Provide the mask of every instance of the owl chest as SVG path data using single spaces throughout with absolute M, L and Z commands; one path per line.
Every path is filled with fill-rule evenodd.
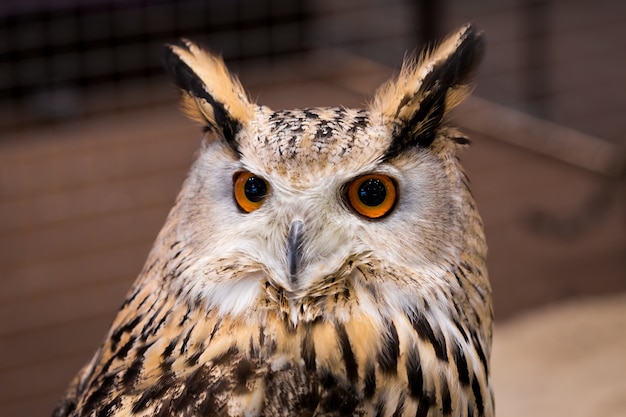
M 407 316 L 385 319 L 361 315 L 346 321 L 320 320 L 294 326 L 280 317 L 267 317 L 261 324 L 212 316 L 197 317 L 187 312 L 185 321 L 172 313 L 164 319 L 161 327 L 156 326 L 161 320 L 148 320 L 154 327 L 144 326 L 140 336 L 124 338 L 115 346 L 105 344 L 103 352 L 112 351 L 113 357 L 101 357 L 102 370 L 96 380 L 91 381 L 84 397 L 88 403 L 97 399 L 89 408 L 119 410 L 121 415 L 234 416 L 317 416 L 326 415 L 349 416 L 413 416 L 466 415 L 470 407 L 474 416 L 484 415 L 483 399 L 486 391 L 474 374 L 471 361 L 464 357 L 460 367 L 443 334 L 430 328 L 414 326 Z M 432 340 L 418 332 L 433 332 Z M 460 383 L 459 370 L 463 371 L 463 377 L 468 383 Z M 475 392 L 484 396 L 477 400 Z M 466 411 L 453 414 L 458 408 Z
M 369 358 L 357 347 L 358 343 L 352 340 L 344 326 L 337 325 L 332 336 L 316 329 L 309 329 L 277 340 L 266 333 L 258 346 L 252 339 L 245 348 L 235 340 L 222 345 L 223 350 L 212 357 L 205 356 L 207 351 L 217 348 L 209 344 L 203 354 L 193 353 L 184 360 L 188 368 L 168 377 L 160 377 L 158 382 L 172 385 L 158 393 L 159 398 L 142 398 L 147 411 L 162 413 L 167 409 L 165 415 L 252 416 L 332 416 L 415 415 L 421 404 L 423 416 L 429 415 L 428 410 L 436 404 L 436 398 L 415 385 L 423 368 L 408 369 L 405 359 L 401 354 L 397 336 L 381 334 L 377 336 L 388 344 Z M 140 412 L 140 401 L 132 406 Z M 410 384 L 407 378 L 413 378 Z
M 447 379 L 449 363 L 436 357 L 433 349 L 418 347 L 419 337 L 415 334 L 405 334 L 401 325 L 388 320 L 381 328 L 374 328 L 365 320 L 345 322 L 317 323 L 296 328 L 280 325 L 233 327 L 223 323 L 210 342 L 198 350 L 190 349 L 178 373 L 171 380 L 172 388 L 163 392 L 169 399 L 155 401 L 161 407 L 170 407 L 169 414 L 178 415 L 181 410 L 189 410 L 182 415 L 320 416 L 325 415 L 348 416 L 416 416 L 452 415 L 453 407 L 471 405 L 467 398 L 454 397 L 452 392 L 458 393 L 457 380 Z M 183 358 L 177 358 L 172 365 L 177 369 Z M 476 409 L 473 415 L 481 415 Z

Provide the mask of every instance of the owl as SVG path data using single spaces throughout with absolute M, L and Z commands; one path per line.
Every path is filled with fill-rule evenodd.
M 446 121 L 447 113 L 468 94 L 471 77 L 484 51 L 483 35 L 467 24 L 437 46 L 405 61 L 398 76 L 380 87 L 366 108 L 309 108 L 276 111 L 253 102 L 221 60 L 186 40 L 166 48 L 165 63 L 181 90 L 183 111 L 205 127 L 206 138 L 139 276 L 135 281 L 96 354 L 72 381 L 53 416 L 493 416 L 494 409 L 489 370 L 493 314 L 482 223 L 457 154 L 470 141 Z

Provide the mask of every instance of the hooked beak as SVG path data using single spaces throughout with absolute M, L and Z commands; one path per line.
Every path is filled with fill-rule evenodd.
M 304 226 L 304 222 L 300 220 L 294 220 L 289 227 L 287 242 L 287 257 L 289 276 L 291 283 L 296 283 L 298 276 L 298 270 L 301 259 L 301 252 Z

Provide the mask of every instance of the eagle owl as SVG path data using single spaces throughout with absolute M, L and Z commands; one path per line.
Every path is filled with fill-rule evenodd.
M 456 152 L 469 141 L 445 121 L 447 113 L 469 93 L 468 83 L 483 53 L 483 37 L 469 24 L 432 49 L 406 61 L 397 77 L 382 86 L 365 109 L 315 108 L 276 111 L 253 102 L 221 60 L 187 41 L 166 47 L 165 63 L 182 92 L 183 111 L 206 127 L 207 137 L 140 275 L 129 292 L 99 350 L 72 381 L 54 416 L 493 416 L 494 408 L 489 372 L 492 319 L 491 293 L 486 270 L 486 245 L 481 221 Z

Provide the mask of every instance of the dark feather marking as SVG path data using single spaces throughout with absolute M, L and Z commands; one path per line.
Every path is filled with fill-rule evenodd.
M 101 380 L 97 380 L 93 382 L 99 384 L 98 388 L 91 392 L 89 396 L 81 409 L 82 415 L 90 415 L 93 411 L 97 409 L 108 396 L 111 390 L 115 387 L 116 375 L 107 375 Z
M 354 386 L 350 385 L 339 384 L 335 377 L 328 372 L 324 372 L 326 373 L 320 377 L 322 385 L 325 389 L 325 395 L 321 401 L 322 410 L 339 413 L 335 415 L 353 415 L 356 408 L 360 403 L 361 399 L 356 391 Z
M 419 401 L 418 408 L 415 415 L 417 417 L 426 417 L 428 416 L 428 412 L 430 408 L 430 405 L 426 399 L 427 398 L 424 398 Z
M 143 357 L 136 357 L 126 369 L 123 376 L 121 381 L 122 385 L 127 386 L 133 386 L 137 380 L 140 374 L 143 367 Z
M 471 185 L 471 181 L 467 173 L 462 171 L 462 179 L 463 187 L 464 185 L 466 191 L 469 192 L 472 197 L 475 197 L 470 186 Z M 474 210 L 476 209 L 475 205 L 469 202 L 468 201 L 468 205 L 470 209 Z M 458 160 L 459 162 L 460 164 L 460 160 Z
M 459 376 L 459 380 L 464 386 L 468 386 L 470 382 L 470 377 L 469 373 L 468 366 L 464 352 L 461 346 L 457 344 L 455 344 L 452 350 L 453 355 L 457 368 Z
M 258 354 L 259 350 L 256 346 L 254 342 L 254 337 L 251 335 L 249 339 L 249 344 L 248 342 L 249 348 L 248 346 L 249 353 L 249 357 L 258 357 Z
M 130 366 L 126 368 L 121 383 L 125 386 L 132 386 L 136 381 L 142 370 L 144 361 L 144 356 L 146 351 L 152 344 L 141 345 L 143 346 L 138 347 L 134 354 L 135 357 Z
M 199 309 L 203 302 L 203 299 L 201 295 L 199 295 L 195 297 L 192 302 L 194 308 Z
M 222 319 L 220 318 L 218 318 L 211 332 L 209 337 L 209 341 L 212 341 L 215 335 L 220 328 L 222 323 Z
M 304 114 L 307 119 L 312 119 L 316 120 L 320 118 L 319 114 L 317 113 L 317 109 L 308 107 L 310 108 L 306 108 L 302 109 L 303 114 Z
M 165 272 L 169 269 L 169 264 L 170 266 L 171 259 L 167 259 L 162 265 L 161 268 L 161 272 L 163 276 L 171 276 L 171 273 L 169 273 Z
M 161 355 L 161 358 L 165 359 L 170 358 L 171 355 L 174 350 L 175 347 L 178 342 L 178 337 L 176 337 L 168 344 L 164 350 Z
M 465 281 L 467 280 L 467 276 L 462 266 L 464 265 L 459 265 L 459 267 L 457 267 L 455 271 L 455 275 L 458 273 Z M 457 278 L 458 280 L 458 277 Z
M 172 311 L 173 310 L 170 310 L 166 312 L 157 324 L 151 331 L 151 334 L 156 334 L 160 328 L 164 325 Z
M 474 376 L 472 380 L 472 391 L 474 396 L 478 414 L 480 416 L 482 416 L 484 412 L 484 405 L 483 398 L 481 390 L 481 387 L 479 382 L 475 375 Z
M 436 394 L 431 390 L 424 388 L 422 395 L 419 399 L 418 409 L 415 416 L 424 417 L 428 416 L 429 411 L 432 407 L 436 405 Z
M 198 362 L 199 358 L 201 355 L 203 351 L 203 349 L 198 349 L 198 351 L 197 351 L 190 356 L 185 360 L 185 364 L 188 366 L 195 366 Z
M 187 350 L 189 340 L 192 333 L 195 328 L 195 325 L 193 325 L 187 332 L 181 344 L 180 351 L 181 354 L 184 354 Z
M 399 397 L 397 406 L 394 412 L 392 417 L 401 417 L 404 411 L 405 402 L 406 400 L 405 396 L 402 392 Z
M 450 390 L 447 378 L 444 374 L 440 374 L 440 379 L 441 385 L 440 385 L 442 401 L 442 413 L 445 415 L 451 415 L 452 411 L 452 407 L 451 396 Z
M 189 383 L 192 378 L 196 376 L 198 372 L 201 368 L 198 368 L 189 375 L 185 381 L 180 385 L 185 388 L 180 394 L 173 397 L 170 401 L 168 405 L 168 413 L 163 416 L 166 417 L 170 417 L 176 415 L 183 415 L 183 410 L 189 407 L 190 399 L 194 396 L 189 394 Z
M 322 384 L 323 388 L 328 390 L 333 388 L 337 385 L 337 381 L 334 375 L 327 369 L 323 369 L 320 373 L 320 383 Z
M 270 120 L 279 119 L 281 118 L 290 119 L 294 118 L 294 112 L 291 110 L 277 110 L 271 115 Z
M 471 144 L 471 140 L 469 138 L 462 136 L 453 136 L 455 137 L 451 137 L 451 140 L 460 145 L 467 145 Z
M 424 390 L 424 382 L 420 359 L 418 348 L 416 346 L 407 352 L 406 365 L 406 369 L 409 389 L 412 397 L 418 399 L 422 397 Z
M 259 336 L 258 341 L 259 339 L 259 345 L 262 346 L 265 344 L 265 328 L 262 324 L 259 328 Z
M 211 361 L 213 366 L 218 366 L 228 362 L 233 359 L 233 356 L 237 355 L 239 351 L 237 347 L 235 346 L 231 346 L 230 348 L 218 355 L 214 357 L 212 361 Z
M 161 399 L 156 410 L 156 414 L 154 414 L 150 417 L 172 417 L 172 410 L 171 405 L 172 401 L 170 397 L 166 397 Z
M 376 413 L 375 416 L 377 417 L 381 417 L 385 416 L 385 408 L 386 402 L 383 400 L 379 400 L 377 404 L 375 406 Z
M 407 120 L 399 134 L 412 139 L 412 143 L 408 144 L 410 146 L 428 147 L 434 141 L 438 129 L 446 110 L 445 106 L 445 102 L 447 91 L 450 86 L 442 86 L 439 80 L 435 82 L 420 103 L 420 107 L 408 121 Z M 422 122 L 424 123 L 420 130 L 416 130 L 417 126 Z
M 467 417 L 474 417 L 474 408 L 471 403 L 468 403 L 467 408 Z
M 373 363 L 368 363 L 365 370 L 364 381 L 364 394 L 365 398 L 372 398 L 376 390 L 376 380 L 375 367 Z
M 120 349 L 114 356 L 117 359 L 124 359 L 130 350 L 134 345 L 136 341 L 136 337 L 135 336 L 131 336 L 127 342 Z
M 308 372 L 316 370 L 316 356 L 315 345 L 312 336 L 312 331 L 311 326 L 307 326 L 304 335 L 302 339 L 301 350 L 301 355 L 304 361 L 305 367 Z
M 401 109 L 409 103 L 414 96 L 415 95 L 409 95 L 405 94 L 402 98 L 398 104 L 398 106 L 394 115 L 394 117 L 398 118 L 397 117 Z
M 339 124 L 345 120 L 346 113 L 346 109 L 343 107 L 338 107 L 334 109 L 334 116 L 332 120 L 333 124 Z
M 461 334 L 466 342 L 470 341 L 469 340 L 467 333 L 464 328 L 461 324 L 456 318 L 452 318 L 454 324 Z
M 369 118 L 363 115 L 360 115 L 355 117 L 353 122 L 349 130 L 348 131 L 353 134 L 364 129 L 368 124 L 369 120 Z
M 143 315 L 139 314 L 131 321 L 122 326 L 117 328 L 112 334 L 110 338 L 111 342 L 111 351 L 115 351 L 117 349 L 117 345 L 121 339 L 122 335 L 131 331 L 143 319 Z
M 298 393 L 292 406 L 294 410 L 298 410 L 298 417 L 312 417 L 316 416 L 315 412 L 319 405 L 320 401 L 320 393 L 318 390 L 318 385 L 315 383 L 313 383 L 310 388 Z
M 460 271 L 462 270 L 458 269 L 454 272 L 454 275 L 460 288 L 463 289 L 464 289 L 464 284 L 461 279 L 459 275 L 463 273 Z M 463 277 L 465 278 L 464 274 Z
M 122 349 L 115 354 L 110 356 L 108 360 L 103 364 L 102 368 L 98 370 L 98 373 L 102 375 L 108 373 L 111 365 L 115 360 L 122 359 L 124 358 L 134 342 L 134 336 L 122 348 Z M 92 368 L 89 375 L 89 380 L 96 369 Z M 120 351 L 122 352 L 120 355 Z
M 109 370 L 113 361 L 117 359 L 116 355 L 113 355 L 109 357 L 109 358 L 102 366 L 102 368 L 98 370 L 98 373 L 102 375 L 106 374 Z M 93 374 L 96 369 L 91 367 L 91 371 L 89 373 L 89 378 L 90 380 L 93 375 Z
M 118 396 L 113 399 L 113 400 L 109 402 L 98 412 L 97 417 L 111 417 L 116 408 L 118 407 L 122 399 Z
M 181 298 L 183 291 L 183 286 L 179 287 L 175 294 L 174 298 L 178 299 L 182 299 Z
M 446 111 L 445 103 L 448 90 L 464 84 L 473 73 L 484 53 L 484 44 L 482 34 L 477 32 L 470 25 L 462 35 L 457 49 L 441 63 L 437 64 L 423 79 L 419 89 L 415 94 L 404 98 L 400 104 L 398 111 L 412 99 L 421 98 L 418 109 L 413 114 L 409 120 L 396 120 L 399 124 L 393 135 L 393 139 L 383 158 L 386 160 L 394 158 L 406 150 L 416 146 L 427 148 L 434 140 L 440 123 Z
M 136 310 L 137 310 L 141 309 L 146 302 L 153 294 L 151 293 L 149 293 L 140 301 L 136 308 Z
M 333 136 L 334 131 L 327 121 L 320 121 L 317 127 L 317 130 L 315 134 L 315 139 L 321 142 L 320 139 L 327 139 Z
M 132 294 L 125 299 L 120 308 L 121 309 L 122 309 L 128 305 L 133 301 L 134 301 L 137 296 L 140 292 L 141 291 L 141 287 L 137 287 L 132 293 Z M 152 263 L 149 269 L 151 269 L 153 267 L 154 263 Z
M 184 257 L 180 262 L 180 263 L 176 265 L 174 271 L 170 272 L 166 277 L 170 282 L 172 279 L 176 279 L 178 278 L 186 271 L 191 267 L 191 264 L 185 264 L 183 263 L 187 261 L 187 257 Z
M 409 314 L 409 320 L 421 340 L 429 342 L 433 346 L 436 356 L 441 360 L 447 362 L 448 360 L 447 348 L 445 338 L 441 332 L 437 331 L 437 335 L 424 315 L 421 312 L 417 311 L 412 314 Z
M 358 376 L 358 365 L 351 347 L 350 341 L 346 331 L 345 326 L 341 323 L 336 323 L 335 328 L 339 339 L 339 343 L 346 369 L 346 374 L 349 381 L 353 383 L 355 382 Z
M 157 309 L 152 315 L 147 322 L 143 327 L 140 333 L 145 335 L 151 332 L 147 329 L 149 329 L 153 326 L 154 322 L 164 307 L 162 305 L 157 308 Z
M 484 54 L 485 46 L 483 35 L 482 33 L 477 33 L 475 27 L 469 25 L 461 38 L 456 50 L 443 62 L 426 76 L 423 81 L 420 90 L 424 86 L 430 86 L 440 81 L 447 88 L 458 86 L 467 83 L 468 79 L 473 75 Z
M 261 415 L 266 416 L 289 416 L 295 414 L 289 414 L 289 410 L 299 410 L 296 415 L 306 417 L 314 415 L 314 411 L 318 408 L 322 391 L 319 384 L 321 382 L 315 378 L 315 374 L 311 375 L 304 372 L 301 366 L 289 363 L 284 365 L 278 373 L 270 372 L 266 375 L 265 382 L 265 386 L 263 411 Z M 293 392 L 293 387 L 298 387 L 297 392 Z M 291 391 L 295 395 L 284 395 Z
M 408 121 L 400 121 L 401 124 L 394 130 L 392 142 L 383 156 L 383 160 L 388 160 L 393 159 L 407 150 L 416 146 L 427 148 L 435 139 L 438 126 L 445 112 L 445 104 L 446 90 L 440 84 L 436 84 L 432 90 L 422 100 L 419 108 Z M 421 122 L 426 123 L 421 130 L 415 131 Z
M 76 409 L 76 401 L 75 397 L 64 397 L 56 406 L 53 412 L 52 417 L 66 417 L 73 416 L 76 414 L 72 414 Z
M 154 268 L 158 263 L 159 259 L 158 258 L 152 262 L 145 268 L 145 272 L 146 274 L 154 269 Z M 142 273 L 142 275 L 146 275 L 144 274 Z
M 222 393 L 228 389 L 228 381 L 224 378 L 220 378 L 213 383 L 210 387 L 204 400 L 199 404 L 198 409 L 198 416 L 222 415 L 220 413 L 216 413 L 216 411 L 221 411 L 222 407 L 218 401 L 218 394 Z
M 166 381 L 159 381 L 159 383 L 154 384 L 148 387 L 142 394 L 133 404 L 131 409 L 133 413 L 137 413 L 141 411 L 146 409 L 153 400 L 159 399 L 166 393 L 170 385 L 164 382 Z
M 382 372 L 391 373 L 397 372 L 397 364 L 399 353 L 399 341 L 397 332 L 395 325 L 392 321 L 387 321 L 387 332 L 382 334 L 381 348 L 377 355 L 377 359 Z
M 250 360 L 243 358 L 241 358 L 236 364 L 233 369 L 234 382 L 236 385 L 238 392 L 249 392 L 249 389 L 247 387 L 247 383 L 250 377 L 254 375 L 256 370 L 256 365 Z
M 486 294 L 485 290 L 478 285 L 474 283 L 472 283 L 472 286 L 477 294 L 478 294 L 481 300 L 482 304 L 486 304 L 487 302 L 486 298 L 487 294 Z
M 462 267 L 458 269 L 466 268 L 464 269 L 466 269 L 468 273 L 472 274 L 475 272 L 473 266 L 466 262 L 463 262 L 459 265 Z
M 205 88 L 205 85 L 195 72 L 184 62 L 180 58 L 170 47 L 166 47 L 164 55 L 165 66 L 175 82 L 179 87 L 193 96 L 204 100 L 212 106 L 216 125 L 215 127 L 221 131 L 226 142 L 230 145 L 232 149 L 238 152 L 238 145 L 236 141 L 236 136 L 241 128 L 241 124 L 238 120 L 231 118 L 223 103 L 218 102 Z
M 277 343 L 276 340 L 272 339 L 266 346 L 267 346 L 266 351 L 268 355 L 273 355 L 276 351 L 277 347 Z
M 205 365 L 199 367 L 188 376 L 183 385 L 184 389 L 182 394 L 172 402 L 172 411 L 181 411 L 186 408 L 200 395 L 205 392 L 209 384 L 208 380 L 210 373 L 210 368 Z
M 471 338 L 474 346 L 481 362 L 485 375 L 489 375 L 489 364 L 481 343 L 475 331 L 471 331 Z

